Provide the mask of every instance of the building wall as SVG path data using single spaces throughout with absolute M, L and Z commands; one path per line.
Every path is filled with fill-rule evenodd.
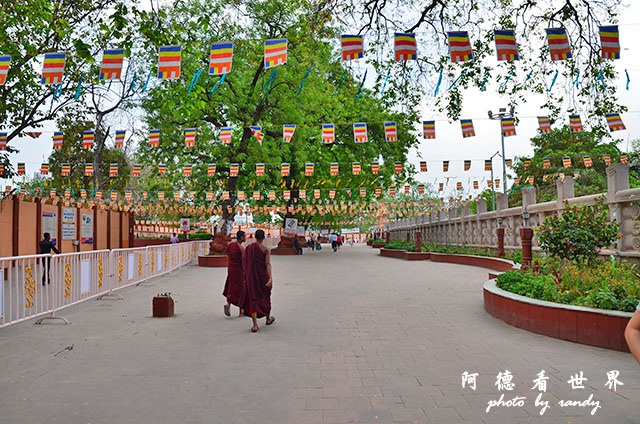
M 2 231 L 2 239 L 4 240 L 0 245 L 0 257 L 6 257 L 13 256 L 12 251 L 13 229 L 13 201 L 10 199 L 2 199 L 0 202 L 0 231 Z

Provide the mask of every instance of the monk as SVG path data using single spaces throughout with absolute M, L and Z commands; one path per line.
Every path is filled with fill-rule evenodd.
M 228 264 L 228 273 L 223 293 L 228 302 L 224 306 L 224 315 L 231 316 L 230 309 L 231 303 L 240 309 L 239 316 L 242 316 L 242 311 L 241 304 L 244 287 L 244 279 L 242 257 L 244 253 L 244 248 L 242 245 L 246 240 L 246 235 L 244 231 L 238 231 L 236 237 L 236 241 L 229 244 L 227 248 Z
M 266 325 L 271 325 L 275 321 L 275 317 L 270 316 L 271 308 L 271 303 L 272 277 L 270 259 L 270 251 L 264 244 L 265 234 L 263 230 L 257 230 L 255 233 L 256 242 L 248 246 L 243 257 L 243 268 L 245 276 L 245 287 L 243 299 L 243 306 L 244 314 L 252 317 L 253 323 L 251 330 L 254 333 L 258 331 L 257 318 L 266 317 Z

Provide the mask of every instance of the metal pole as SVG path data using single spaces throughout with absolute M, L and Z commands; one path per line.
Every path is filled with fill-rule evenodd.
M 491 167 L 491 178 L 492 184 L 491 182 L 492 194 L 492 210 L 495 211 L 495 190 L 494 185 L 495 183 L 493 173 L 493 167 Z
M 502 154 L 503 174 L 503 193 L 506 193 L 507 185 L 506 165 L 505 152 L 504 137 L 504 133 L 501 128 L 500 132 L 501 134 Z

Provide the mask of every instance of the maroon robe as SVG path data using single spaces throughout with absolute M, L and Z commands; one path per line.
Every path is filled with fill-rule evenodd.
M 244 279 L 242 261 L 242 252 L 240 246 L 237 242 L 232 242 L 227 246 L 228 264 L 228 273 L 223 293 L 229 303 L 240 307 L 244 288 Z
M 248 316 L 255 312 L 258 319 L 270 315 L 271 305 L 270 297 L 271 293 L 271 288 L 266 286 L 269 280 L 269 276 L 267 270 L 266 253 L 262 251 L 258 243 L 252 243 L 245 249 L 245 253 L 243 257 L 243 268 L 246 280 L 243 302 L 243 306 L 244 314 Z

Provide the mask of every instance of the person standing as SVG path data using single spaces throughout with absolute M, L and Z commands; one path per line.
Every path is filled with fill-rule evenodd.
M 53 242 L 51 242 L 50 237 L 50 233 L 46 232 L 43 235 L 43 240 L 39 242 L 40 254 L 50 254 L 53 249 L 53 253 L 59 254 L 60 252 L 55 246 Z M 50 282 L 50 270 L 51 256 L 43 258 L 43 266 L 42 285 L 49 284 Z
M 270 251 L 264 244 L 265 235 L 264 231 L 260 229 L 255 232 L 256 243 L 252 243 L 245 249 L 245 253 L 243 257 L 243 269 L 245 277 L 245 289 L 243 293 L 243 300 L 242 305 L 243 313 L 247 316 L 251 316 L 254 324 L 250 331 L 254 333 L 258 331 L 258 326 L 257 319 L 266 317 L 266 325 L 271 325 L 275 321 L 275 317 L 271 316 L 271 306 L 272 274 L 270 260 Z
M 336 233 L 332 233 L 330 237 L 332 248 L 335 253 L 337 250 L 337 235 Z
M 171 239 L 170 237 L 170 242 L 171 244 L 175 244 L 178 243 L 179 240 L 176 233 L 173 233 Z
M 237 233 L 235 242 L 231 242 L 227 247 L 228 265 L 228 273 L 223 293 L 228 302 L 224 306 L 224 315 L 231 316 L 230 309 L 231 303 L 240 309 L 239 316 L 242 316 L 242 311 L 241 304 L 244 287 L 244 276 L 243 271 L 242 256 L 245 248 L 241 245 L 246 241 L 246 233 L 240 230 Z
M 303 253 L 303 251 L 299 241 L 297 237 L 295 237 L 294 240 L 294 247 L 296 250 L 296 254 L 298 255 L 302 255 Z

